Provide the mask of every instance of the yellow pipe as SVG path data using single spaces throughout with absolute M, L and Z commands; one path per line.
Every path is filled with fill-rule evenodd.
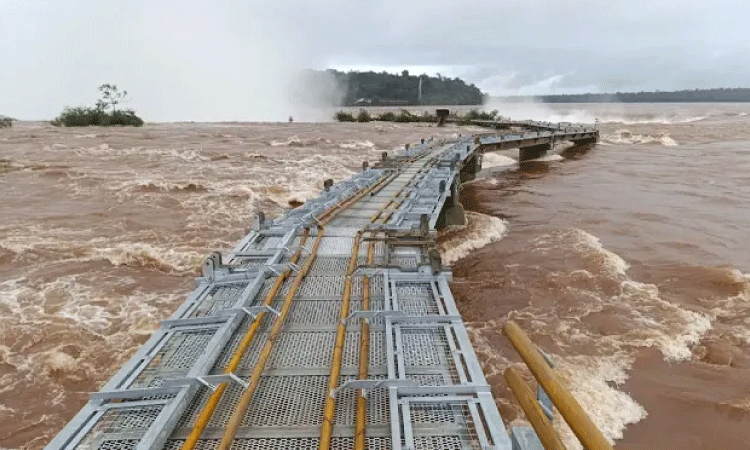
M 366 402 L 365 391 L 361 389 L 357 398 L 356 413 L 356 421 L 355 450 L 365 450 L 366 410 Z M 361 319 L 361 335 L 359 361 L 358 376 L 360 380 L 367 379 L 369 371 L 369 325 L 366 319 Z M 370 307 L 370 276 L 363 276 L 363 290 L 362 311 L 368 311 Z M 368 249 L 367 264 L 372 265 L 374 258 L 374 243 L 370 242 Z
M 312 265 L 317 254 L 317 250 L 324 233 L 322 226 L 330 221 L 346 207 L 388 180 L 389 176 L 385 176 L 380 181 L 356 194 L 348 199 L 333 206 L 319 216 L 317 220 L 321 226 L 310 254 L 304 265 L 300 270 L 284 300 L 280 314 L 275 322 L 265 346 L 260 353 L 247 387 L 234 410 L 221 441 L 217 450 L 226 450 L 230 447 L 259 382 L 263 371 L 268 360 L 274 343 L 282 328 L 285 319 L 291 306 L 292 300 L 303 279 Z M 201 429 L 196 436 L 200 437 Z M 181 450 L 192 450 L 187 448 Z M 217 396 L 219 400 L 221 395 Z
M 316 218 L 323 226 L 341 211 L 360 199 L 362 196 L 388 181 L 390 178 L 395 177 L 396 174 L 387 174 L 382 177 L 380 181 L 369 187 L 364 189 L 356 194 L 334 205 Z
M 324 229 L 319 229 L 310 254 L 294 280 L 285 298 L 280 312 L 271 330 L 267 341 L 260 354 L 249 381 L 248 386 L 244 391 L 230 418 L 223 436 L 217 450 L 226 450 L 230 448 L 237 431 L 240 426 L 264 370 L 274 344 L 283 327 L 285 319 L 291 307 L 293 298 L 302 281 L 312 265 L 316 257 L 318 248 L 324 235 Z
M 338 381 L 340 377 L 342 357 L 346 331 L 345 319 L 348 315 L 351 295 L 352 275 L 356 268 L 361 237 L 364 230 L 360 230 L 356 236 L 348 268 L 340 314 L 340 322 L 338 326 L 328 388 L 329 395 L 326 400 L 319 444 L 319 450 L 329 450 L 335 416 L 335 397 L 330 395 L 338 386 Z M 366 400 L 361 390 L 357 399 L 357 405 L 355 445 L 355 449 L 364 449 L 365 441 L 366 409 Z M 360 379 L 365 379 L 368 373 L 369 341 L 369 326 L 363 321 L 362 325 L 358 375 Z M 380 216 L 404 191 L 407 186 L 404 186 L 384 205 L 370 218 L 370 222 L 375 222 Z M 366 310 L 365 303 L 367 297 L 367 308 L 369 308 L 369 277 L 363 277 L 363 310 Z M 372 262 L 374 250 L 374 242 L 368 246 L 368 264 Z M 427 161 L 412 178 L 413 179 L 426 166 Z M 391 216 L 395 209 L 383 219 L 385 223 Z M 396 202 L 400 205 L 403 202 Z
M 203 408 L 186 440 L 182 445 L 181 450 L 192 450 L 195 446 L 200 438 L 204 430 L 214 413 L 228 384 L 225 382 L 219 384 L 212 394 Z M 245 352 L 253 340 L 265 316 L 265 312 L 261 312 L 253 322 L 244 336 L 224 371 L 226 374 L 233 373 L 239 365 Z M 291 270 L 287 268 L 280 274 L 276 278 L 274 284 L 264 300 L 263 305 L 270 305 L 278 291 L 289 276 Z M 301 254 L 302 248 L 306 242 L 309 232 L 306 228 L 304 235 L 301 237 L 300 247 L 292 256 L 291 262 L 296 264 Z
M 507 382 L 540 440 L 545 450 L 565 450 L 565 447 L 549 419 L 542 410 L 536 398 L 530 388 L 511 366 L 504 372 L 504 376 Z
M 527 365 L 536 379 L 548 394 L 550 398 L 583 446 L 589 450 L 612 450 L 612 446 L 603 435 L 573 396 L 564 386 L 555 372 L 544 359 L 530 339 L 515 322 L 509 320 L 505 322 L 503 329 L 506 335 Z
M 329 377 L 328 390 L 328 394 L 324 408 L 324 415 L 321 429 L 319 450 L 328 450 L 330 447 L 330 441 L 332 433 L 335 410 L 335 398 L 331 395 L 338 385 L 341 369 L 341 364 L 346 332 L 346 325 L 345 320 L 349 313 L 352 285 L 352 275 L 356 268 L 359 249 L 361 238 L 361 231 L 357 233 L 354 240 L 354 244 L 348 267 L 340 313 L 340 320 L 338 324 L 332 363 Z

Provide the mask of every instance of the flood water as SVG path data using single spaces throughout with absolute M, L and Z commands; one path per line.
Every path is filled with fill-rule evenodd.
M 470 213 L 467 228 L 446 233 L 441 242 L 444 259 L 454 265 L 452 288 L 501 411 L 509 424 L 522 418 L 502 377 L 503 369 L 520 361 L 501 333 L 502 322 L 511 317 L 552 357 L 577 397 L 618 449 L 736 449 L 750 447 L 750 117 L 750 104 L 647 104 L 643 105 L 504 105 L 500 113 L 511 117 L 561 121 L 601 121 L 602 142 L 582 149 L 561 145 L 555 154 L 518 167 L 516 150 L 488 155 L 478 179 L 463 186 L 462 201 Z M 59 129 L 39 123 L 22 123 L 0 134 L 0 449 L 41 449 L 85 403 L 88 392 L 96 391 L 185 298 L 204 256 L 214 249 L 228 249 L 247 232 L 256 211 L 276 216 L 292 203 L 318 195 L 324 178 L 344 179 L 381 154 L 423 137 L 473 132 L 477 129 L 377 123 L 273 124 L 150 124 L 139 129 Z M 561 432 L 571 444 L 570 433 L 561 426 Z

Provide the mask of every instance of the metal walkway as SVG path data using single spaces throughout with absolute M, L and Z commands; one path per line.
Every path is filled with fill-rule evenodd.
M 326 190 L 317 198 L 271 222 L 258 215 L 254 229 L 228 255 L 212 254 L 205 262 L 195 291 L 143 346 L 48 445 L 47 450 L 145 450 L 160 449 L 181 450 L 342 449 L 511 449 L 520 445 L 507 434 L 450 291 L 451 271 L 442 265 L 434 241 L 435 229 L 464 214 L 457 201 L 461 179 L 481 170 L 481 155 L 499 141 L 515 140 L 518 147 L 539 145 L 539 136 L 506 135 L 463 138 L 453 142 L 424 142 L 387 159 L 336 185 L 326 184 Z M 558 130 L 554 139 L 577 138 L 580 128 L 568 135 Z

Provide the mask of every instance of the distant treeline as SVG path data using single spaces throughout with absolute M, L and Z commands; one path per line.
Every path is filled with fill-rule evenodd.
M 534 96 L 513 96 L 501 97 L 500 100 L 512 102 L 539 101 L 546 103 L 607 103 L 612 102 L 635 103 L 666 102 L 750 102 L 750 88 L 718 88 L 714 89 L 703 89 L 672 91 L 640 92 L 625 93 L 621 92 L 613 93 L 596 93 L 556 95 Z
M 435 77 L 424 75 L 412 75 L 406 70 L 398 74 L 392 74 L 385 72 L 361 72 L 353 71 L 345 72 L 329 69 L 325 71 L 317 71 L 312 75 L 327 78 L 333 77 L 340 91 L 339 106 L 418 105 L 482 105 L 484 94 L 474 84 L 466 84 L 462 79 L 445 77 L 439 74 Z M 421 80 L 421 97 L 420 94 L 420 78 Z

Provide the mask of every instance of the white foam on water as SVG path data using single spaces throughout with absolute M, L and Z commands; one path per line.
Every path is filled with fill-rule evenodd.
M 504 167 L 511 166 L 517 164 L 517 160 L 507 156 L 495 153 L 485 153 L 482 157 L 482 168 L 484 169 L 492 167 Z
M 339 147 L 345 149 L 353 149 L 357 150 L 362 149 L 371 149 L 375 147 L 374 143 L 368 140 L 360 141 L 350 141 L 339 144 Z
M 476 353 L 481 356 L 480 361 L 482 365 L 483 372 L 486 377 L 501 375 L 504 371 L 511 363 L 505 356 L 495 348 L 485 336 L 488 335 L 497 335 L 501 334 L 504 321 L 494 320 L 488 320 L 483 322 L 464 323 L 465 325 L 473 347 Z
M 444 241 L 439 244 L 439 249 L 444 264 L 451 264 L 456 261 L 469 255 L 472 251 L 483 247 L 492 242 L 500 240 L 507 232 L 507 221 L 495 217 L 473 212 L 466 212 L 467 224 L 462 227 L 459 227 L 449 230 L 451 234 L 448 240 Z
M 602 134 L 602 142 L 611 144 L 622 145 L 636 145 L 657 143 L 664 146 L 678 146 L 677 142 L 667 134 L 653 135 L 643 135 L 633 133 L 626 129 L 620 129 L 611 134 Z
M 618 354 L 607 357 L 589 357 L 579 356 L 553 357 L 557 370 L 573 395 L 611 444 L 623 437 L 623 432 L 627 425 L 639 422 L 647 416 L 646 409 L 626 393 L 616 388 L 627 380 L 627 370 L 632 366 L 632 359 L 624 354 Z M 582 449 L 581 445 L 556 409 L 556 417 L 554 423 L 568 449 Z
M 630 266 L 625 260 L 618 255 L 604 248 L 599 238 L 591 234 L 579 229 L 574 229 L 567 231 L 573 235 L 575 246 L 578 251 L 585 253 L 589 256 L 596 257 L 601 260 L 602 265 L 618 275 L 625 276 L 625 273 Z
M 97 146 L 91 147 L 81 147 L 74 150 L 75 154 L 82 157 L 87 157 L 94 156 L 105 161 L 133 157 L 139 160 L 143 160 L 164 162 L 164 160 L 170 160 L 184 162 L 207 162 L 211 161 L 211 156 L 202 154 L 198 150 L 191 148 L 146 148 L 142 147 L 114 148 L 110 147 L 109 144 L 104 143 Z
M 169 273 L 188 273 L 196 271 L 202 263 L 204 255 L 192 248 L 180 247 L 158 247 L 152 244 L 141 242 L 117 242 L 110 246 L 104 245 L 91 249 L 91 258 L 105 259 L 115 266 L 152 267 Z
M 149 335 L 158 327 L 158 318 L 165 317 L 181 294 L 160 292 L 146 293 L 138 291 L 126 294 L 117 294 L 98 279 L 80 281 L 81 275 L 61 277 L 45 284 L 21 278 L 0 282 L 0 307 L 4 312 L 0 324 L 0 336 L 8 342 L 9 336 L 1 331 L 13 322 L 13 335 L 15 342 L 12 348 L 0 344 L 0 362 L 14 368 L 11 377 L 0 377 L 0 393 L 19 385 L 46 385 L 55 396 L 50 402 L 61 402 L 65 400 L 65 390 L 60 380 L 82 381 L 89 379 L 99 380 L 110 372 L 111 366 L 101 366 L 102 352 L 107 352 L 106 359 L 114 359 L 117 364 L 122 363 L 141 342 L 139 336 Z M 41 328 L 54 337 L 48 339 L 37 334 Z M 87 338 L 79 342 L 74 337 L 82 333 Z
M 629 265 L 619 254 L 605 248 L 598 237 L 579 229 L 570 229 L 539 236 L 531 241 L 532 251 L 537 251 L 570 261 L 572 266 L 568 271 L 548 272 L 544 281 L 564 291 L 566 300 L 552 303 L 534 302 L 525 308 L 511 312 L 510 317 L 523 323 L 537 334 L 548 336 L 560 348 L 569 348 L 572 354 L 553 358 L 577 399 L 610 441 L 620 439 L 626 426 L 644 419 L 648 412 L 626 393 L 619 390 L 618 386 L 625 382 L 638 348 L 647 347 L 657 349 L 665 361 L 673 362 L 690 360 L 693 356 L 692 349 L 712 328 L 712 317 L 705 313 L 693 311 L 664 299 L 656 285 L 634 281 L 628 273 Z M 557 422 L 568 448 L 581 448 L 574 436 L 561 421 Z M 745 275 L 735 271 L 734 278 L 744 283 Z M 590 324 L 586 318 L 594 313 L 594 324 Z M 588 354 L 581 357 L 582 348 Z
M 269 142 L 268 144 L 273 147 L 287 146 L 290 147 L 300 147 L 317 145 L 324 144 L 330 144 L 333 142 L 324 138 L 320 138 L 302 139 L 295 135 L 288 138 L 284 140 L 274 140 Z
M 612 297 L 598 299 L 605 305 L 616 310 L 622 315 L 621 320 L 633 324 L 632 328 L 624 335 L 612 335 L 602 338 L 616 347 L 624 345 L 658 348 L 667 361 L 688 360 L 692 354 L 691 349 L 712 327 L 711 317 L 706 314 L 688 310 L 663 299 L 660 295 L 658 287 L 652 284 L 641 283 L 631 279 L 627 273 L 629 265 L 622 257 L 604 248 L 598 238 L 582 230 L 575 229 L 569 231 L 574 238 L 574 248 L 582 255 L 603 269 L 609 277 L 620 282 L 620 293 Z
M 557 154 L 548 154 L 550 155 L 546 155 L 539 158 L 528 160 L 525 162 L 530 162 L 534 161 L 539 162 L 551 162 L 560 161 L 564 159 L 561 155 Z
M 726 284 L 737 287 L 737 294 L 726 297 L 702 299 L 707 306 L 709 313 L 715 318 L 721 320 L 723 327 L 722 332 L 727 334 L 730 339 L 745 345 L 750 345 L 750 317 L 747 317 L 750 306 L 750 274 L 746 274 L 734 269 L 726 269 Z M 737 318 L 745 317 L 741 323 L 737 323 Z M 735 323 L 731 325 L 728 323 Z
M 706 119 L 708 116 L 698 116 L 683 118 L 684 119 L 672 118 L 656 117 L 645 119 L 631 119 L 623 117 L 618 117 L 606 117 L 598 119 L 600 123 L 621 123 L 626 125 L 649 124 L 663 124 L 667 125 L 671 124 L 690 123 L 700 121 Z
M 274 147 L 281 146 L 301 146 L 306 145 L 298 136 L 293 136 L 285 140 L 279 141 L 272 141 L 268 144 Z
M 617 305 L 622 304 L 630 306 L 629 317 L 623 317 L 624 320 L 630 319 L 633 326 L 627 333 L 618 337 L 623 345 L 628 345 L 644 347 L 655 347 L 661 352 L 665 360 L 674 362 L 688 360 L 692 355 L 691 349 L 712 327 L 711 317 L 705 314 L 687 310 L 673 303 L 664 300 L 660 297 L 658 287 L 652 284 L 645 284 L 628 279 L 621 282 L 622 293 L 611 300 L 612 304 Z

